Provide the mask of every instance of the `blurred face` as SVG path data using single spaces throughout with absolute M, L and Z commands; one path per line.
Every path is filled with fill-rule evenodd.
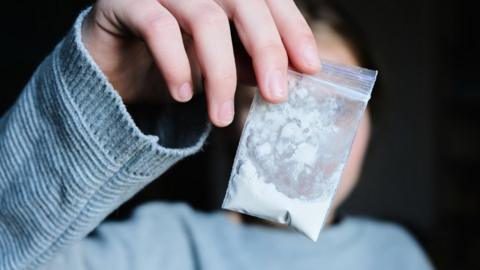
M 349 159 L 343 173 L 342 179 L 337 189 L 337 190 L 330 213 L 330 221 L 331 221 L 338 207 L 348 196 L 357 183 L 359 178 L 370 136 L 371 123 L 368 109 L 364 115 L 354 140 Z M 359 65 L 359 64 L 353 52 L 343 39 L 326 25 L 321 23 L 313 23 L 312 28 L 316 37 L 320 55 L 324 59 L 341 64 L 350 65 Z
M 337 189 L 333 204 L 330 211 L 329 222 L 332 220 L 336 210 L 341 203 L 346 199 L 356 184 L 360 174 L 370 135 L 370 117 L 367 109 L 365 113 L 354 140 L 349 159 L 343 173 L 342 179 Z M 320 56 L 324 59 L 329 61 L 346 65 L 359 65 L 359 64 L 350 48 L 343 39 L 326 25 L 319 23 L 311 25 L 316 37 Z M 238 123 L 238 130 L 241 131 L 248 112 L 251 101 L 254 95 L 254 87 L 247 89 L 242 89 L 237 93 L 239 102 L 237 115 Z

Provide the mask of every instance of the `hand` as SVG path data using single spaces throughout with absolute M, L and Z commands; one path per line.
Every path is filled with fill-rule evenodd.
M 241 79 L 243 70 L 237 70 L 231 36 L 229 21 L 233 22 L 242 43 L 251 60 L 257 84 L 264 99 L 274 103 L 287 99 L 286 81 L 287 69 L 290 60 L 292 66 L 301 72 L 312 73 L 316 72 L 320 66 L 314 37 L 306 22 L 292 0 L 116 0 L 98 0 L 83 26 L 83 41 L 94 59 L 112 84 L 126 102 L 136 101 L 147 96 L 151 98 L 152 92 L 157 99 L 161 89 L 167 88 L 171 96 L 177 101 L 184 102 L 190 100 L 193 94 L 193 78 L 197 69 L 203 76 L 210 120 L 217 126 L 226 126 L 232 121 L 234 113 L 233 102 L 237 81 L 237 74 Z

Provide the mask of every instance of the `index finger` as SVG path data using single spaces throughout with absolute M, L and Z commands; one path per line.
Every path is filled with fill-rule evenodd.
M 318 51 L 313 33 L 302 14 L 297 7 L 293 0 L 285 0 L 281 1 L 275 0 L 266 0 L 268 5 L 287 52 L 290 60 L 293 62 L 293 66 L 302 72 L 309 73 L 314 73 L 318 71 L 320 67 L 320 60 L 318 55 Z

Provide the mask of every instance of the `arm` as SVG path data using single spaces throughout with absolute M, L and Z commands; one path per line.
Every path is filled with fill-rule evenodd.
M 102 221 L 105 216 L 180 159 L 197 151 L 202 145 L 207 134 L 205 112 L 200 107 L 184 127 L 162 126 L 159 132 L 164 140 L 141 133 L 128 114 L 120 98 L 87 53 L 80 40 L 80 30 L 83 14 L 76 23 L 74 28 L 47 59 L 40 66 L 15 105 L 0 121 L 0 269 L 15 269 L 34 268 L 50 259 L 63 248 L 82 238 Z M 170 143 L 167 138 L 182 138 L 175 148 L 166 148 Z
M 188 109 L 165 116 L 165 123 L 154 136 L 141 134 L 121 102 L 151 100 L 151 93 L 166 85 L 172 97 L 183 103 L 193 98 L 193 74 L 202 74 L 210 119 L 216 126 L 227 126 L 232 120 L 237 71 L 230 34 L 229 20 L 234 22 L 243 45 L 251 58 L 256 80 L 264 98 L 274 103 L 286 99 L 286 74 L 289 58 L 298 71 L 312 73 L 317 71 L 319 63 L 313 35 L 292 0 L 282 1 L 267 0 L 221 1 L 206 0 L 189 2 L 162 0 L 98 0 L 86 19 L 82 29 L 83 14 L 72 31 L 38 69 L 13 108 L 0 121 L 0 269 L 33 268 L 49 260 L 62 249 L 85 236 L 111 211 L 178 160 L 199 150 L 206 136 L 203 110 Z M 182 34 L 189 37 L 184 45 Z M 172 121 L 174 117 L 182 121 Z

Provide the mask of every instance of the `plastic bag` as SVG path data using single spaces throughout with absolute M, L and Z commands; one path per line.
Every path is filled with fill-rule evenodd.
M 237 151 L 227 191 L 222 208 L 228 209 L 290 226 L 316 241 L 327 216 L 328 211 L 348 157 L 356 131 L 364 112 L 378 72 L 362 68 L 342 66 L 322 61 L 322 70 L 314 76 L 308 76 L 292 71 L 288 72 L 288 83 L 289 97 L 288 101 L 280 104 L 271 104 L 264 101 L 257 92 L 245 124 Z

